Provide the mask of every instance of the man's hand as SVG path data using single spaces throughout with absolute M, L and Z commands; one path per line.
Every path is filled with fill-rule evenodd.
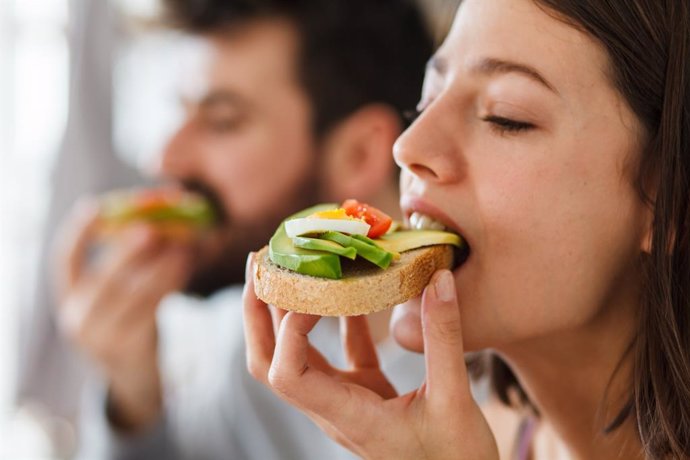
M 57 240 L 57 277 L 60 300 L 58 314 L 61 327 L 74 343 L 104 372 L 109 388 L 109 416 L 112 423 L 122 430 L 132 432 L 142 430 L 155 421 L 160 414 L 162 403 L 162 392 L 158 367 L 156 314 L 157 306 L 165 295 L 181 288 L 188 278 L 191 261 L 189 248 L 173 244 L 161 238 L 153 227 L 145 224 L 135 224 L 100 247 L 98 252 L 92 251 L 98 228 L 98 203 L 84 201 L 69 217 Z
M 343 346 L 351 369 L 343 370 L 333 368 L 309 342 L 308 335 L 320 317 L 291 312 L 286 314 L 260 301 L 254 293 L 251 258 L 248 265 L 244 297 L 244 321 L 249 372 L 258 380 L 264 383 L 280 397 L 306 414 L 332 438 L 361 457 L 366 459 L 491 460 L 499 458 L 495 439 L 478 406 L 472 398 L 464 360 L 460 315 L 451 272 L 438 271 L 424 292 L 422 300 L 422 317 L 427 376 L 425 383 L 417 390 L 401 396 L 397 396 L 380 369 L 375 349 L 363 317 L 348 317 L 343 332 Z

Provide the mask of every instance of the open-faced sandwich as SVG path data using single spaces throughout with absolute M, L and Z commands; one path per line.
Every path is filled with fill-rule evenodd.
M 209 202 L 201 195 L 178 188 L 164 188 L 114 191 L 106 195 L 102 200 L 100 216 L 101 228 L 105 235 L 115 233 L 124 227 L 136 222 L 145 222 L 156 226 L 163 236 L 173 239 L 187 239 L 213 226 L 216 219 L 214 210 Z
M 344 316 L 365 314 L 386 309 L 420 295 L 436 270 L 453 267 L 454 256 L 462 257 L 463 242 L 457 234 L 435 229 L 401 229 L 388 215 L 373 207 L 350 199 L 341 205 L 327 204 L 312 207 L 287 218 L 279 227 L 267 246 L 257 253 L 254 277 L 256 295 L 264 301 L 283 309 L 325 316 Z M 415 222 L 421 228 L 424 222 Z

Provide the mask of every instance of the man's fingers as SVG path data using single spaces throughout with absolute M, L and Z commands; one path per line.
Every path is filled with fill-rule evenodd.
M 191 255 L 185 248 L 167 248 L 160 253 L 136 268 L 132 275 L 124 285 L 125 290 L 124 294 L 130 298 L 131 311 L 123 311 L 122 316 L 125 321 L 131 318 L 135 320 L 143 315 L 153 315 L 155 321 L 155 312 L 158 306 L 165 296 L 171 293 L 182 289 L 190 273 Z
M 267 305 L 256 296 L 253 277 L 254 265 L 254 252 L 248 255 L 243 297 L 243 324 L 246 343 L 246 358 L 248 370 L 252 376 L 263 383 L 268 384 L 268 373 L 273 357 L 275 346 L 275 339 L 272 318 Z
M 57 272 L 61 294 L 72 289 L 82 274 L 89 247 L 98 224 L 99 207 L 97 201 L 91 198 L 83 198 L 75 207 L 65 221 L 55 241 Z
M 161 247 L 156 248 L 157 238 L 154 230 L 146 225 L 138 224 L 133 228 L 126 230 L 117 246 L 108 247 L 98 262 L 88 272 L 83 274 L 80 283 L 88 290 L 93 292 L 94 298 L 92 305 L 94 314 L 101 314 L 106 308 L 124 303 L 130 304 L 129 298 L 132 288 L 140 274 L 148 267 L 155 264 L 157 259 L 164 254 L 165 248 Z M 154 286 L 145 286 L 144 289 L 150 289 Z M 161 280 L 156 280 L 157 284 Z
M 114 283 L 119 281 L 130 273 L 133 264 L 153 255 L 153 249 L 164 250 L 159 244 L 161 242 L 160 237 L 156 231 L 151 225 L 143 223 L 136 223 L 130 228 L 124 229 L 119 241 L 106 248 L 106 252 L 103 256 L 102 260 L 99 260 L 98 267 L 94 269 L 94 275 L 106 279 L 112 279 Z
M 422 320 L 426 366 L 427 370 L 426 389 L 427 399 L 432 406 L 442 410 L 446 408 L 456 409 L 453 402 L 461 398 L 471 397 L 464 355 L 462 331 L 460 312 L 457 300 L 454 280 L 451 272 L 447 270 L 441 270 L 436 273 L 424 292 L 422 300 Z
M 369 330 L 368 320 L 366 316 L 352 316 L 350 317 L 341 318 L 341 335 L 343 342 L 343 347 L 348 364 L 355 369 L 378 368 L 379 362 L 375 346 Z
M 116 281 L 111 278 L 99 278 L 91 280 L 91 284 L 74 296 L 66 304 L 62 312 L 61 319 L 66 328 L 81 337 L 81 341 L 93 343 L 105 341 L 107 337 L 115 338 L 130 334 L 130 330 L 139 323 L 155 324 L 155 312 L 164 296 L 180 288 L 187 277 L 190 257 L 183 249 L 171 249 L 155 255 L 152 259 L 128 267 L 128 272 Z

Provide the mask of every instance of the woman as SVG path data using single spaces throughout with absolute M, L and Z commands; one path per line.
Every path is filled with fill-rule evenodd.
M 390 395 L 362 319 L 349 318 L 344 347 L 353 369 L 336 371 L 310 348 L 306 335 L 319 318 L 291 313 L 284 317 L 275 338 L 269 309 L 252 295 L 244 297 L 249 370 L 286 400 L 302 410 L 334 438 L 362 457 L 391 459 L 578 458 L 587 459 L 690 458 L 690 214 L 688 206 L 690 172 L 690 5 L 680 0 L 465 0 L 458 10 L 451 33 L 428 66 L 418 120 L 399 138 L 394 154 L 402 170 L 402 211 L 425 213 L 463 235 L 471 248 L 470 258 L 457 270 L 436 272 L 420 300 L 397 307 L 391 329 L 400 345 L 426 354 L 427 380 L 418 391 L 402 396 Z M 509 409 L 490 403 L 481 408 L 472 400 L 463 353 L 482 351 L 497 396 Z

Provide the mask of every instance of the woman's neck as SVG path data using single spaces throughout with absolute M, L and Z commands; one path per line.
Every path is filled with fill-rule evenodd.
M 631 379 L 633 364 L 632 344 L 637 326 L 636 322 L 639 294 L 636 290 L 623 288 L 631 292 L 619 292 L 618 299 L 607 304 L 596 318 L 576 330 L 561 332 L 553 337 L 541 338 L 510 346 L 498 351 L 514 371 L 523 388 L 537 408 L 544 428 L 538 438 L 543 442 L 545 433 L 553 432 L 556 438 L 548 442 L 563 445 L 572 458 L 591 459 L 628 459 L 643 458 L 634 420 L 628 419 L 618 428 L 609 434 L 605 434 L 606 429 L 626 405 L 631 395 Z

